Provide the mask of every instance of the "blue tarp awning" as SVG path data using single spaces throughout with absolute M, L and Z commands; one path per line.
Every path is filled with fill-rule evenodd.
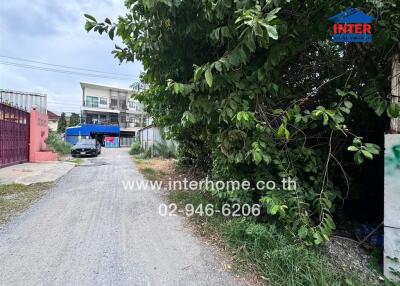
M 89 136 L 95 134 L 101 134 L 113 136 L 119 136 L 120 132 L 120 127 L 115 125 L 107 125 L 87 124 L 83 124 L 79 126 L 70 127 L 66 128 L 65 135 L 68 136 Z

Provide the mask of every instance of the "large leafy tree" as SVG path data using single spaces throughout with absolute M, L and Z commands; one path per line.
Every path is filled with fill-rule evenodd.
M 145 70 L 142 79 L 151 87 L 139 96 L 155 120 L 156 124 L 168 127 L 170 135 L 180 142 L 181 159 L 208 171 L 213 177 L 223 179 L 273 180 L 289 176 L 299 181 L 298 188 L 287 192 L 262 190 L 226 192 L 210 190 L 214 195 L 222 200 L 240 202 L 258 201 L 264 205 L 267 213 L 276 216 L 301 238 L 319 243 L 327 239 L 335 227 L 331 215 L 338 200 L 347 196 L 349 178 L 346 170 L 355 168 L 348 155 L 353 151 L 355 164 L 360 164 L 379 154 L 379 147 L 372 143 L 365 143 L 364 137 L 375 137 L 364 131 L 382 128 L 387 120 L 386 113 L 392 117 L 398 116 L 399 106 L 389 105 L 391 56 L 398 51 L 400 13 L 397 1 L 344 1 L 308 0 L 304 1 L 222 0 L 183 1 L 171 0 L 125 0 L 128 13 L 115 23 L 108 19 L 99 23 L 92 15 L 87 15 L 86 29 L 108 34 L 109 38 L 120 37 L 124 45 L 116 47 L 113 53 L 121 61 L 141 60 Z M 336 44 L 330 41 L 331 25 L 328 18 L 349 7 L 356 7 L 375 17 L 373 44 Z
M 80 124 L 80 118 L 79 114 L 75 113 L 72 113 L 69 120 L 69 126 L 76 126 Z
M 66 129 L 67 126 L 66 115 L 64 112 L 62 112 L 60 117 L 58 121 L 57 128 L 57 132 L 60 133 L 64 133 Z

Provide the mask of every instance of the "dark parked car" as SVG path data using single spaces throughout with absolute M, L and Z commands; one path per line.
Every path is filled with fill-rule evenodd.
M 83 139 L 71 148 L 71 155 L 72 157 L 83 156 L 98 156 L 101 152 L 101 146 L 99 142 L 97 140 L 93 139 Z

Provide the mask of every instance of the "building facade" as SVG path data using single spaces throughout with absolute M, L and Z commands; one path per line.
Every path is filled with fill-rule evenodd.
M 88 124 L 111 125 L 117 125 L 120 127 L 121 141 L 122 145 L 130 145 L 130 139 L 123 139 L 126 138 L 132 138 L 136 136 L 136 132 L 147 125 L 150 119 L 146 112 L 144 112 L 143 105 L 132 97 L 133 90 L 83 82 L 81 82 L 82 94 L 82 105 L 81 124 Z

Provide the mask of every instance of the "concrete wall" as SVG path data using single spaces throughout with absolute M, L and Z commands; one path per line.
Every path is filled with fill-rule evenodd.
M 400 282 L 400 277 L 394 274 L 394 272 L 400 273 L 400 134 L 387 134 L 385 137 L 385 157 L 384 210 L 384 273 L 386 277 L 394 281 Z M 394 147 L 398 146 L 398 152 L 395 152 Z
M 48 151 L 45 142 L 48 136 L 48 118 L 46 114 L 38 112 L 37 110 L 32 110 L 30 114 L 30 132 L 29 161 L 33 162 L 48 161 L 54 161 L 58 159 L 58 157 L 55 153 Z

